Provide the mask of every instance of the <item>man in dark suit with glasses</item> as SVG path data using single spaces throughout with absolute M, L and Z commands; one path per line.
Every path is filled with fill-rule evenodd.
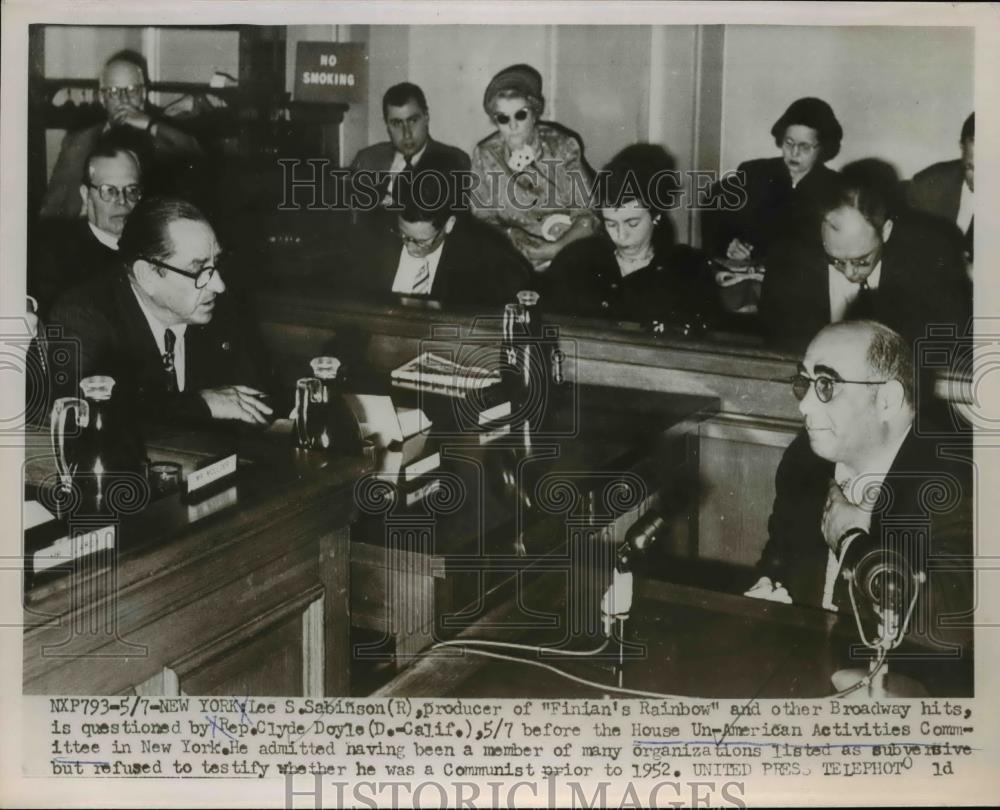
M 844 168 L 842 176 L 821 203 L 821 224 L 816 234 L 779 243 L 769 254 L 759 309 L 762 327 L 774 345 L 799 352 L 824 325 L 862 316 L 885 323 L 911 342 L 925 335 L 930 325 L 952 326 L 962 335 L 971 314 L 971 287 L 965 274 L 960 242 L 934 221 L 902 212 L 895 186 L 867 167 L 856 164 Z
M 107 114 L 105 120 L 88 127 L 67 133 L 63 140 L 42 204 L 40 215 L 42 219 L 74 219 L 81 214 L 81 200 L 78 189 L 87 159 L 100 139 L 112 130 L 138 154 L 141 161 L 152 164 L 143 167 L 147 174 L 155 168 L 155 180 L 170 180 L 182 168 L 190 169 L 202 154 L 202 149 L 196 138 L 182 131 L 154 108 L 147 100 L 148 85 L 146 64 L 142 56 L 132 51 L 120 51 L 107 60 L 99 77 L 98 101 Z
M 62 296 L 53 309 L 51 321 L 62 327 L 64 336 L 79 343 L 79 367 L 69 376 L 72 382 L 94 374 L 107 374 L 116 380 L 115 396 L 123 399 L 142 418 L 157 421 L 203 422 L 210 420 L 226 420 L 265 425 L 273 414 L 266 394 L 267 377 L 259 360 L 263 354 L 244 310 L 231 299 L 221 272 L 225 260 L 213 229 L 198 209 L 181 199 L 149 197 L 138 203 L 128 218 L 119 241 L 120 264 L 115 272 L 108 273 Z
M 142 172 L 138 156 L 114 138 L 104 137 L 87 159 L 78 191 L 85 216 L 72 221 L 49 221 L 32 234 L 28 283 L 29 291 L 38 301 L 40 314 L 44 319 L 58 295 L 111 269 L 118 260 L 118 243 L 127 217 L 143 194 Z
M 516 292 L 528 284 L 530 266 L 497 231 L 458 211 L 458 186 L 439 174 L 423 171 L 399 180 L 394 190 L 395 227 L 386 232 L 358 228 L 350 252 L 350 261 L 336 283 L 347 294 L 360 294 L 369 298 L 390 299 L 394 296 L 416 299 L 433 299 L 451 307 L 487 307 L 492 311 L 513 300 Z
M 762 599 L 820 607 L 833 611 L 853 624 L 853 611 L 844 574 L 869 552 L 893 549 L 903 556 L 914 573 L 922 571 L 927 579 L 918 591 L 919 611 L 907 638 L 923 647 L 925 660 L 954 668 L 948 675 L 934 674 L 934 667 L 917 675 L 926 687 L 945 677 L 948 691 L 971 688 L 971 612 L 973 601 L 971 569 L 973 498 L 969 446 L 959 438 L 921 435 L 915 428 L 914 372 L 909 346 L 901 336 L 875 321 L 860 320 L 828 325 L 811 342 L 791 381 L 805 428 L 790 444 L 780 462 L 775 481 L 776 494 L 768 526 L 769 537 L 755 570 L 757 579 L 746 595 Z

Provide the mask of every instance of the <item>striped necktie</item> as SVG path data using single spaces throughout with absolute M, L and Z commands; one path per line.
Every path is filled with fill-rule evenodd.
M 176 373 L 174 352 L 176 341 L 176 336 L 170 328 L 166 328 L 164 335 L 164 351 L 162 357 L 165 381 L 165 385 L 167 393 L 175 393 L 179 390 Z
M 430 293 L 430 274 L 429 261 L 425 259 L 418 270 L 412 286 L 412 293 L 415 294 L 425 295 Z

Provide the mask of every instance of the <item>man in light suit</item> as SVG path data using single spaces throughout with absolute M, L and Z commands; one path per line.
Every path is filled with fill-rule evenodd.
M 107 114 L 106 120 L 81 130 L 70 132 L 65 136 L 43 200 L 40 214 L 42 218 L 73 219 L 81 215 L 82 209 L 79 188 L 86 161 L 104 134 L 115 129 L 120 140 L 138 154 L 141 162 L 154 164 L 142 166 L 147 173 L 158 164 L 163 164 L 157 176 L 176 175 L 176 171 L 183 166 L 190 168 L 194 160 L 202 155 L 201 147 L 195 138 L 181 131 L 159 115 L 147 101 L 147 82 L 145 64 L 141 56 L 129 51 L 123 51 L 111 56 L 100 74 L 98 97 Z
M 144 420 L 189 423 L 228 420 L 256 424 L 268 423 L 272 410 L 265 400 L 266 375 L 262 373 L 261 350 L 244 310 L 235 304 L 220 273 L 222 253 L 213 229 L 198 209 L 179 199 L 150 197 L 142 200 L 129 216 L 119 242 L 121 262 L 116 272 L 106 273 L 60 297 L 53 308 L 51 320 L 63 329 L 63 335 L 79 345 L 79 368 L 66 376 L 70 381 L 96 374 L 108 375 L 116 380 L 115 396 Z M 76 391 L 58 391 L 58 395 L 76 395 Z
M 973 256 L 973 233 L 975 206 L 974 163 L 975 129 L 975 114 L 971 113 L 963 125 L 960 138 L 961 158 L 934 164 L 917 173 L 907 186 L 908 201 L 913 207 L 954 224 L 963 235 L 967 261 L 971 264 Z
M 459 148 L 435 141 L 429 134 L 430 115 L 425 95 L 420 87 L 407 81 L 390 87 L 383 96 L 383 115 L 390 140 L 361 149 L 350 166 L 350 181 L 352 188 L 352 207 L 356 210 L 370 210 L 389 204 L 396 177 L 403 172 L 411 173 L 418 168 L 423 171 L 432 169 L 445 174 L 457 171 L 469 171 L 471 164 L 468 155 Z

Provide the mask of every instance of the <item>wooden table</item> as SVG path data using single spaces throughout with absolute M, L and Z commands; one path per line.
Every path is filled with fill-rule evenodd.
M 624 634 L 626 640 L 623 683 L 626 688 L 671 695 L 727 699 L 772 698 L 818 698 L 833 695 L 830 676 L 848 663 L 843 657 L 848 644 L 856 639 L 852 625 L 823 610 L 751 599 L 746 597 L 637 577 L 636 596 Z M 586 686 L 533 665 L 466 654 L 454 648 L 443 647 L 428 651 L 421 659 L 376 692 L 374 696 L 423 696 L 479 698 L 575 698 L 628 697 L 597 686 Z M 552 646 L 561 639 L 557 631 L 525 631 L 517 621 L 524 607 L 565 617 L 566 599 L 556 580 L 542 578 L 524 596 L 524 606 L 503 605 L 460 635 L 461 639 L 485 639 Z M 540 661 L 599 684 L 617 685 L 614 669 L 618 642 L 612 642 L 605 654 L 581 660 L 492 647 L 489 651 Z M 923 682 L 933 695 L 953 696 L 963 694 L 949 678 L 946 664 L 937 682 Z M 602 637 L 581 638 L 572 648 L 584 650 L 597 648 Z
M 573 601 L 572 620 L 565 630 L 573 635 L 591 633 L 600 626 L 600 601 L 610 579 L 614 553 L 625 527 L 654 500 L 671 498 L 679 483 L 697 480 L 697 455 L 693 451 L 698 422 L 714 413 L 716 402 L 712 397 L 629 391 L 584 385 L 553 390 L 543 417 L 526 433 L 519 424 L 508 433 L 455 429 L 464 417 L 454 414 L 453 403 L 425 399 L 422 403 L 434 422 L 429 441 L 441 457 L 441 465 L 410 482 L 390 484 L 374 473 L 358 483 L 359 519 L 352 532 L 352 620 L 375 634 L 375 640 L 354 650 L 355 659 L 406 666 L 434 641 L 450 637 L 479 621 L 494 605 L 520 592 L 534 576 L 547 571 L 561 577 Z M 697 499 L 667 507 L 677 534 L 696 538 Z M 522 624 L 551 623 L 552 617 L 527 614 L 521 617 Z
M 23 675 L 25 693 L 288 695 L 349 695 L 349 528 L 354 511 L 350 484 L 372 466 L 361 458 L 330 458 L 293 449 L 289 435 L 197 433 L 159 430 L 146 440 L 149 458 L 180 460 L 190 471 L 200 459 L 237 450 L 241 461 L 235 484 L 196 504 L 184 503 L 178 493 L 119 512 L 113 520 L 117 528 L 116 548 L 76 560 L 67 570 L 40 574 L 26 595 Z M 43 477 L 52 460 L 46 457 L 47 436 L 35 436 L 29 446 L 28 477 Z M 108 521 L 74 518 L 73 529 L 82 531 Z

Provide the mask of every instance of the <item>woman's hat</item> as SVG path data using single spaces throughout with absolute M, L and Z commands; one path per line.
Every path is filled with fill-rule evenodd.
M 483 105 L 487 112 L 490 113 L 490 102 L 500 93 L 506 91 L 513 91 L 527 98 L 533 98 L 542 99 L 542 77 L 536 69 L 526 64 L 517 64 L 508 67 L 497 73 L 490 81 L 484 94 Z

